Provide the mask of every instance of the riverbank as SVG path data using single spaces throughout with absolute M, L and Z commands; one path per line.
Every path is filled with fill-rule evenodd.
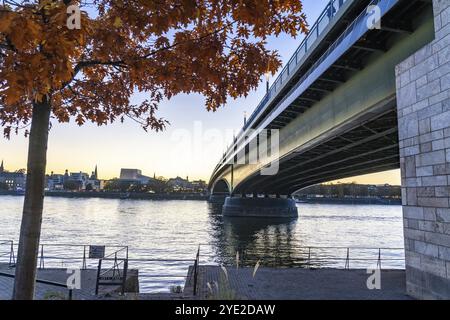
M 36 278 L 40 280 L 36 282 L 35 300 L 62 300 L 69 299 L 69 289 L 65 286 L 72 271 L 71 269 L 61 268 L 48 268 L 44 269 L 38 268 Z M 71 300 L 97 300 L 110 295 L 120 292 L 122 286 L 118 285 L 104 285 L 99 288 L 99 294 L 95 294 L 96 290 L 97 268 L 92 268 L 88 269 L 79 269 L 80 273 L 80 289 L 73 289 Z M 5 263 L 0 263 L 0 300 L 10 300 L 13 292 L 15 268 Z M 125 283 L 126 292 L 137 294 L 139 291 L 139 277 L 137 269 L 127 269 L 127 279 Z M 112 272 L 102 268 L 103 272 Z M 67 272 L 69 269 L 70 273 Z
M 379 289 L 370 289 L 368 286 L 370 274 L 368 274 L 366 269 L 352 269 L 348 270 L 331 268 L 315 269 L 291 268 L 259 268 L 254 275 L 254 268 L 228 268 L 226 277 L 222 268 L 218 266 L 200 266 L 198 273 L 198 292 L 197 299 L 226 299 L 231 297 L 238 300 L 408 300 L 413 299 L 406 294 L 405 270 L 382 269 L 380 273 L 380 277 L 382 285 Z M 193 290 L 191 282 L 193 269 L 191 266 L 185 287 L 185 293 L 189 293 Z
M 160 194 L 144 193 L 129 193 L 107 192 L 81 192 L 59 191 L 46 191 L 45 194 L 46 197 L 53 197 L 76 198 L 91 198 L 114 199 L 124 199 L 147 200 L 183 200 L 206 201 L 209 197 L 206 195 L 195 193 L 164 193 Z M 22 196 L 24 195 L 13 191 L 0 191 L 0 196 L 4 195 L 15 196 Z
M 324 198 L 315 197 L 313 198 L 302 198 L 298 199 L 297 203 L 320 204 L 329 204 L 358 205 L 402 205 L 402 199 L 395 199 L 373 198 Z
M 205 201 L 209 199 L 208 195 L 196 193 L 162 193 L 158 194 L 154 193 L 130 193 L 108 192 L 82 192 L 60 191 L 45 191 L 45 197 L 81 198 L 91 198 L 114 199 L 156 200 L 154 201 L 173 200 L 182 200 Z M 313 198 L 298 198 L 296 203 L 319 204 L 353 205 L 402 205 L 401 199 L 368 198 L 323 198 L 315 197 Z M 0 191 L 0 196 L 23 196 L 23 193 L 18 193 L 14 191 Z

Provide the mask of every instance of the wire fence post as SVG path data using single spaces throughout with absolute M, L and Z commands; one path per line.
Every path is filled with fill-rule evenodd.
M 86 260 L 86 246 L 83 246 L 83 257 L 82 268 L 83 270 L 87 269 Z
M 115 277 L 116 273 L 116 268 L 118 269 L 117 257 L 117 253 L 116 251 L 114 259 L 113 272 L 113 277 Z M 119 271 L 119 275 L 120 277 L 120 273 Z
M 122 276 L 123 276 L 122 283 L 122 288 L 121 292 L 123 296 L 124 295 L 126 290 L 127 276 L 128 263 L 128 259 L 127 257 L 124 261 L 124 268 Z
M 308 247 L 308 268 L 311 268 L 311 247 Z
M 378 253 L 377 267 L 381 270 L 381 248 L 379 248 Z
M 71 289 L 69 289 L 68 300 L 73 300 L 73 290 Z
M 98 295 L 99 287 L 99 282 L 101 274 L 101 271 L 102 259 L 99 259 L 97 274 L 96 285 L 95 291 L 95 295 Z
M 198 271 L 199 264 L 200 250 L 200 246 L 199 244 L 196 258 L 194 264 L 194 268 L 193 273 L 194 271 L 194 277 L 193 282 L 194 280 L 193 287 L 193 295 L 195 296 L 197 295 L 197 291 Z
M 11 241 L 10 252 L 9 264 L 11 268 L 12 267 L 15 266 L 15 259 L 14 248 L 13 241 Z
M 350 259 L 349 254 L 350 248 L 347 248 L 346 260 L 345 265 L 345 269 L 349 270 L 347 269 L 349 269 Z
M 45 268 L 44 255 L 44 245 L 41 245 L 40 263 L 39 266 L 40 269 L 44 269 Z

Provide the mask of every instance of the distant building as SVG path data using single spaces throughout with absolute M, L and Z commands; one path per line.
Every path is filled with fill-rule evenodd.
M 205 181 L 201 180 L 196 180 L 191 183 L 193 191 L 196 192 L 203 192 L 207 191 L 207 185 Z
M 90 176 L 86 173 L 79 171 L 81 172 L 74 173 L 70 173 L 70 177 L 69 179 L 73 181 L 79 181 L 84 183 L 88 181 Z
M 80 191 L 85 190 L 89 179 L 89 175 L 86 173 L 79 171 L 81 172 L 71 173 L 68 179 L 64 181 L 66 189 L 69 185 L 72 191 Z
M 94 170 L 91 175 L 90 180 L 98 180 L 98 169 L 97 165 L 96 165 Z
M 169 187 L 170 187 L 175 191 L 192 191 L 193 187 L 192 183 L 189 182 L 189 178 L 187 177 L 184 179 L 178 176 L 179 177 L 169 179 L 167 183 Z
M 97 166 L 96 166 L 89 179 L 86 184 L 86 188 L 84 189 L 91 191 L 99 191 L 103 190 L 105 185 L 105 181 L 103 180 L 98 179 L 98 170 Z
M 91 191 L 99 191 L 103 190 L 105 185 L 105 181 L 103 180 L 96 179 L 94 180 L 88 180 L 85 189 Z
M 143 175 L 142 176 L 142 171 L 138 169 L 121 169 L 120 178 L 120 180 L 124 181 L 146 185 L 147 184 L 153 180 L 153 178 Z
M 47 178 L 47 186 L 48 190 L 63 190 L 64 188 L 64 183 L 65 175 L 59 174 L 54 174 L 52 171 L 51 173 Z
M 98 170 L 97 165 L 91 175 L 83 172 L 69 173 L 66 169 L 64 174 L 55 174 L 53 171 L 47 178 L 47 190 L 62 190 L 81 191 L 86 190 L 95 191 L 99 191 L 103 189 L 105 181 L 98 179 Z
M 368 185 L 352 183 L 345 183 L 341 184 L 337 184 L 320 184 L 308 187 L 301 190 L 296 193 L 297 196 L 314 198 L 314 197 L 337 198 L 393 198 L 397 199 L 401 198 L 401 186 L 392 186 L 388 184 L 380 185 Z
M 16 172 L 9 172 L 5 170 L 3 161 L 2 160 L 0 167 L 0 183 L 6 185 L 9 190 L 21 190 L 25 189 L 26 180 L 26 176 L 23 169 Z

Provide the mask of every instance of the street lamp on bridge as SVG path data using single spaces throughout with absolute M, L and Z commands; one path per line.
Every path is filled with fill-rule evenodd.
M 268 70 L 265 74 L 266 82 L 266 93 L 270 92 L 269 91 L 269 87 L 270 73 Z

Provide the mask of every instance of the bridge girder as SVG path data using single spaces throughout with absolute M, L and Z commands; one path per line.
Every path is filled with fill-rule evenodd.
M 333 141 L 325 139 L 313 148 L 299 152 L 292 152 L 282 155 L 279 174 L 272 177 L 264 177 L 259 174 L 260 168 L 243 170 L 244 179 L 236 178 L 236 192 L 250 193 L 289 194 L 299 189 L 313 184 L 356 175 L 398 168 L 399 161 L 396 108 L 395 104 L 388 104 L 382 113 L 373 113 L 371 118 L 363 123 L 353 123 L 353 127 L 333 136 Z M 265 127 L 269 129 L 280 129 L 281 132 L 299 118 L 307 117 L 316 106 L 330 101 L 329 97 L 335 96 L 335 91 L 347 86 L 349 81 L 365 71 L 380 55 L 391 55 L 398 43 L 409 37 L 414 44 L 406 45 L 408 52 L 414 52 L 429 40 L 424 35 L 417 41 L 416 30 L 425 27 L 421 25 L 414 25 L 413 20 L 425 13 L 424 8 L 430 8 L 430 2 L 416 0 L 410 1 L 400 0 L 398 5 L 382 19 L 382 29 L 369 31 L 336 60 L 304 91 L 300 94 Z M 271 114 L 284 95 L 295 89 L 295 81 L 299 81 L 301 74 L 305 74 L 313 64 L 306 62 L 298 71 L 299 75 L 291 77 L 292 84 L 288 83 L 280 94 L 280 99 L 274 99 L 272 103 L 251 126 L 257 129 Z M 331 31 L 325 38 L 323 43 L 338 36 L 344 30 L 344 26 Z M 311 55 L 312 61 L 319 58 L 321 54 L 319 50 Z M 324 154 L 330 154 L 330 159 L 325 163 L 321 162 Z M 393 67 L 387 81 L 391 82 L 395 77 Z M 365 141 L 370 144 L 365 148 L 355 146 Z M 388 91 L 395 93 L 395 82 Z M 403 58 L 395 58 L 400 61 L 409 54 L 405 53 Z M 381 64 L 378 72 L 384 70 Z M 390 97 L 392 102 L 396 97 Z M 331 112 L 341 112 L 335 109 Z M 312 168 L 307 166 L 313 164 Z M 355 148 L 351 149 L 352 144 Z

